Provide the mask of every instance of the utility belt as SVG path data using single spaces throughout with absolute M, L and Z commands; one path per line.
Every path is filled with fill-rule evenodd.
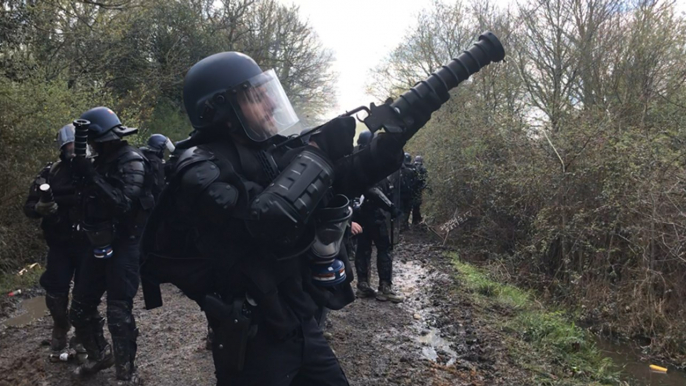
M 234 298 L 230 303 L 226 303 L 217 294 L 209 294 L 205 296 L 203 308 L 212 326 L 214 334 L 213 343 L 213 354 L 215 362 L 226 366 L 230 372 L 241 372 L 244 367 L 248 341 L 256 336 L 258 328 L 259 312 L 256 302 L 247 295 Z

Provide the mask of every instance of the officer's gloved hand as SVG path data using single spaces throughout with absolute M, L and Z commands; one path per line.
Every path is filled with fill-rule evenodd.
M 391 208 L 390 213 L 391 219 L 395 219 L 399 217 L 402 213 L 394 204 Z
M 406 130 L 403 134 L 404 139 L 407 141 L 420 129 L 427 124 L 431 117 L 432 113 L 441 107 L 442 103 L 438 95 L 437 95 L 432 91 L 422 98 L 415 101 L 408 109 L 406 113 L 407 114 L 405 118 Z
M 84 157 L 74 157 L 71 162 L 73 171 L 76 176 L 88 179 L 92 179 L 96 173 L 95 169 L 90 158 Z
M 317 147 L 328 155 L 331 161 L 335 161 L 343 157 L 352 153 L 354 148 L 353 141 L 355 134 L 355 126 L 356 128 L 355 118 L 351 117 L 337 117 L 327 123 L 321 128 L 319 133 L 313 135 L 311 140 L 317 145 Z
M 35 206 L 35 210 L 39 215 L 44 216 L 48 216 L 57 212 L 58 206 L 54 201 L 49 202 L 45 202 L 39 201 Z

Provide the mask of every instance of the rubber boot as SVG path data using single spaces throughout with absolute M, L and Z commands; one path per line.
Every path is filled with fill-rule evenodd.
M 114 358 L 115 360 L 116 379 L 119 381 L 124 381 L 123 385 L 141 385 L 134 362 L 137 349 L 137 344 L 135 343 L 135 339 L 125 338 L 117 338 L 113 337 Z
M 80 376 L 86 376 L 94 374 L 104 369 L 111 367 L 114 363 L 114 358 L 111 347 L 105 339 L 103 334 L 104 318 L 97 315 L 84 327 L 75 329 L 76 334 L 80 342 L 88 353 L 88 357 L 87 362 L 76 368 L 75 373 Z
M 357 297 L 360 298 L 364 298 L 373 297 L 377 294 L 376 293 L 371 287 L 368 281 L 364 280 L 362 280 L 358 282 L 357 287 Z
M 69 299 L 67 294 L 47 293 L 45 299 L 46 305 L 51 314 L 53 321 L 53 327 L 50 346 L 53 351 L 61 351 L 67 346 L 67 334 L 71 327 L 68 317 L 68 307 Z
M 404 301 L 403 297 L 397 294 L 393 291 L 391 283 L 384 281 L 382 281 L 379 287 L 379 290 L 376 295 L 376 299 L 380 301 L 390 301 L 394 303 L 399 303 Z

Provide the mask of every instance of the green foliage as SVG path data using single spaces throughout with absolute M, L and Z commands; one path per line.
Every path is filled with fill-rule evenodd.
M 331 52 L 322 46 L 315 32 L 300 16 L 297 7 L 283 5 L 275 0 L 199 1 L 186 0 L 80 1 L 3 1 L 0 16 L 0 137 L 4 149 L 0 154 L 0 274 L 11 272 L 28 262 L 39 259 L 45 248 L 36 221 L 30 221 L 22 214 L 22 206 L 32 180 L 47 162 L 56 160 L 58 153 L 54 145 L 55 132 L 88 109 L 102 105 L 112 108 L 125 125 L 140 128 L 140 134 L 126 139 L 136 145 L 142 145 L 152 133 L 162 133 L 175 140 L 186 138 L 191 129 L 183 109 L 182 95 L 183 79 L 187 70 L 200 59 L 218 52 L 236 50 L 250 55 L 265 69 L 274 68 L 298 113 L 307 121 L 316 121 L 320 113 L 335 103 L 331 90 L 336 76 L 329 69 L 333 58 Z
M 160 100 L 156 106 L 150 118 L 141 129 L 141 135 L 138 137 L 144 141 L 151 135 L 157 133 L 165 135 L 175 142 L 186 138 L 190 132 L 192 128 L 186 114 L 180 108 L 175 106 L 169 101 Z
M 536 383 L 544 384 L 555 379 L 555 384 L 586 385 L 592 382 L 600 382 L 604 384 L 612 384 L 617 382 L 617 372 L 613 369 L 611 360 L 604 357 L 596 347 L 590 334 L 570 321 L 564 313 L 557 311 L 550 311 L 541 306 L 530 293 L 508 284 L 501 283 L 493 279 L 484 271 L 459 259 L 458 254 L 451 254 L 452 262 L 458 273 L 458 280 L 464 288 L 472 293 L 470 300 L 484 308 L 501 310 L 497 320 L 492 321 L 513 338 L 508 343 L 512 357 L 521 366 L 530 370 L 537 375 Z
M 23 275 L 18 275 L 14 272 L 10 272 L 6 274 L 0 274 L 0 296 L 6 296 L 11 292 L 19 289 L 22 290 L 34 288 L 38 286 L 40 277 L 44 273 L 44 268 L 30 269 Z
M 516 10 L 499 10 L 475 1 L 470 7 L 451 7 L 451 24 L 442 19 L 411 32 L 380 68 L 391 69 L 397 77 L 382 73 L 378 79 L 396 83 L 375 85 L 377 91 L 404 89 L 418 80 L 405 70 L 448 61 L 446 46 L 465 46 L 463 36 L 475 36 L 474 25 L 485 26 L 499 35 L 507 53 L 506 62 L 488 66 L 451 92 L 451 98 L 407 145 L 410 153 L 423 155 L 429 174 L 429 189 L 424 198 L 428 224 L 439 231 L 443 223 L 460 220 L 448 239 L 472 259 L 498 263 L 513 281 L 541 291 L 555 301 L 582 308 L 581 318 L 629 336 L 649 336 L 652 340 L 650 350 L 686 364 L 682 343 L 686 338 L 685 235 L 686 189 L 686 130 L 686 17 L 676 14 L 673 2 L 608 0 L 598 2 L 565 0 L 532 0 L 520 3 Z M 481 292 L 493 295 L 498 290 L 484 285 Z M 420 17 L 426 25 L 432 20 Z
M 490 299 L 489 302 L 494 302 L 500 305 L 514 310 L 528 307 L 532 303 L 530 294 L 512 285 L 504 284 L 491 279 L 474 266 L 460 260 L 457 254 L 453 254 L 452 259 L 453 265 L 460 274 L 460 280 L 463 286 L 471 291 Z

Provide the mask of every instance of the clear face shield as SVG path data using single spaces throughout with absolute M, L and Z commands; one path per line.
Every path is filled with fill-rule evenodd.
M 165 146 L 167 150 L 168 150 L 170 154 L 174 153 L 175 149 L 175 145 L 170 141 L 172 140 L 167 139 L 165 142 Z
M 298 118 L 273 69 L 269 70 L 250 79 L 237 88 L 233 102 L 233 106 L 245 130 L 247 136 L 254 142 L 262 142 L 276 135 L 288 136 L 299 133 Z
M 57 146 L 63 154 L 66 159 L 71 158 L 74 154 L 75 130 L 73 125 L 69 124 L 60 129 L 56 137 L 56 142 Z

